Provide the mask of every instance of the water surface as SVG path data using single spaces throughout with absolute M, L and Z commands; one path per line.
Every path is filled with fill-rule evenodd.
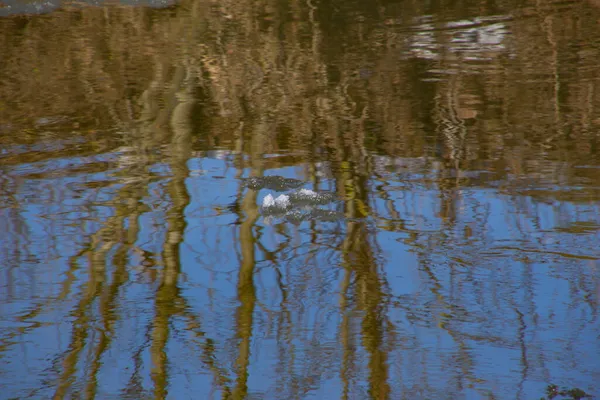
M 0 10 L 0 268 L 0 397 L 8 399 L 505 399 L 578 398 L 578 394 L 600 395 L 600 68 L 600 4 L 596 1 L 451 2 L 293 1 L 273 0 L 150 2 L 26 2 L 10 0 Z M 290 199 L 280 210 L 262 206 L 278 199 Z M 323 197 L 301 199 L 298 194 L 314 192 Z

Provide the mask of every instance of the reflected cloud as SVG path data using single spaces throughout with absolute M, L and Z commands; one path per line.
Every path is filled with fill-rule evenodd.
M 511 57 L 514 50 L 509 47 L 508 37 L 511 33 L 509 26 L 514 17 L 497 15 L 475 18 L 471 20 L 461 20 L 445 22 L 436 20 L 433 16 L 420 17 L 415 20 L 416 24 L 410 27 L 412 33 L 406 38 L 408 45 L 407 56 L 432 60 L 443 60 L 456 63 L 450 68 L 442 70 L 429 70 L 433 72 L 448 74 L 464 69 L 473 73 L 487 66 L 479 64 L 470 66 L 472 62 L 490 61 L 494 58 L 506 55 Z M 494 69 L 493 64 L 486 67 Z

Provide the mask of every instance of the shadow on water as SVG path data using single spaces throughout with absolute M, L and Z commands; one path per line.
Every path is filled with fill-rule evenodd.
M 600 6 L 596 1 L 454 2 L 284 1 L 200 1 L 127 3 L 23 2 L 13 0 L 0 4 L 0 228 L 0 385 L 6 398 L 241 399 L 329 399 L 591 398 L 600 394 L 598 299 L 600 295 L 600 69 Z

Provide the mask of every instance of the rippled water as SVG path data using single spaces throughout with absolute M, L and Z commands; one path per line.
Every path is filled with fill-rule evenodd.
M 146 2 L 27 2 L 11 0 L 0 5 L 0 315 L 0 399 L 561 399 L 600 395 L 600 67 L 600 5 L 597 1 L 451 2 L 291 1 L 287 0 Z

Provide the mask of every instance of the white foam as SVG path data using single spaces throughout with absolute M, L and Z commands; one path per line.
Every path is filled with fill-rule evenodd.
M 263 208 L 272 208 L 274 207 L 281 208 L 285 209 L 291 206 L 290 200 L 289 196 L 283 194 L 275 198 L 270 194 L 268 194 L 263 200 L 263 205 L 262 203 Z
M 303 188 L 298 191 L 298 194 L 305 197 L 309 197 L 313 198 L 318 196 L 318 194 L 312 190 Z
M 263 200 L 263 204 L 261 205 L 265 208 L 273 207 L 275 204 L 275 200 L 271 194 L 268 194 Z
M 290 206 L 291 206 L 290 199 L 288 195 L 282 194 L 275 199 L 275 205 L 282 208 L 286 208 Z

